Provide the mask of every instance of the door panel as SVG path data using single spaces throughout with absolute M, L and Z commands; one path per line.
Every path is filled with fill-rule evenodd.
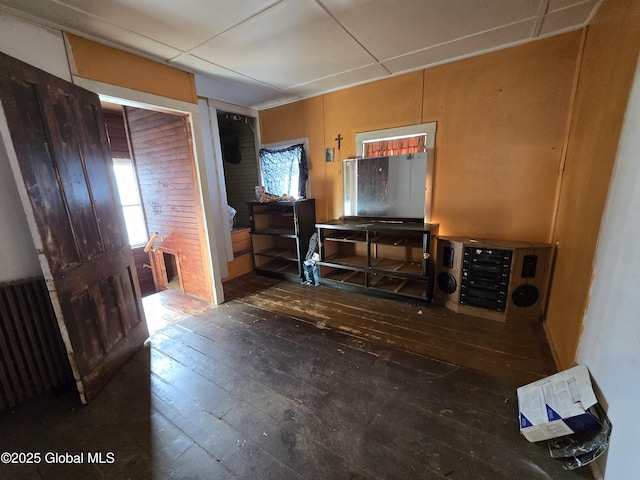
M 0 94 L 4 119 L 0 118 L 0 125 L 15 175 L 22 179 L 18 186 L 41 262 L 58 321 L 82 401 L 87 402 L 96 395 L 109 379 L 140 347 L 148 335 L 142 309 L 134 264 L 119 203 L 100 103 L 96 95 L 0 53 Z

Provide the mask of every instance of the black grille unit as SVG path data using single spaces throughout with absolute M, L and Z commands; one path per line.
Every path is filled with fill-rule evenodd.
M 513 251 L 490 248 L 464 247 L 462 263 L 462 275 L 460 295 L 460 304 L 479 307 L 504 312 L 507 304 L 509 281 Z

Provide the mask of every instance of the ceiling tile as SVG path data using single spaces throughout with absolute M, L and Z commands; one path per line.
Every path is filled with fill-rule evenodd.
M 541 0 L 495 0 L 489 1 L 469 0 L 404 0 L 400 2 L 392 2 L 388 0 L 322 0 L 334 17 L 350 31 L 365 48 L 381 61 L 431 46 L 451 41 L 504 25 L 514 23 L 537 16 Z
M 544 18 L 540 32 L 540 35 L 547 35 L 582 27 L 590 18 L 595 9 L 600 4 L 599 0 L 591 0 L 574 6 L 554 11 L 546 15 Z
M 414 69 L 419 65 L 429 66 L 487 51 L 494 50 L 508 45 L 530 40 L 535 23 L 534 19 L 504 27 L 444 44 L 439 45 L 406 55 L 395 58 L 384 62 L 384 66 L 394 74 Z
M 26 2 L 22 0 L 1 0 L 1 3 L 17 11 L 25 13 L 29 17 L 45 19 L 46 24 L 62 28 L 67 31 L 88 37 L 109 45 L 116 46 L 160 59 L 168 59 L 179 54 L 179 51 L 164 44 L 143 36 L 133 31 L 127 30 L 84 13 L 47 0 L 33 0 Z
M 243 75 L 222 66 L 214 64 L 191 54 L 184 53 L 177 56 L 170 61 L 168 63 L 195 73 L 199 73 L 205 75 L 211 75 L 224 80 L 231 81 L 237 81 L 258 86 L 263 86 L 268 88 L 277 89 L 277 88 L 266 84 L 262 82 Z
M 282 89 L 352 69 L 361 67 L 372 63 L 372 59 L 314 0 L 286 0 L 281 3 L 224 33 L 199 47 L 192 50 L 191 53 L 212 63 L 225 66 L 232 70 L 252 78 L 260 78 L 264 82 Z
M 390 76 L 388 71 L 378 64 L 374 64 L 368 66 L 334 75 L 303 84 L 294 86 L 285 90 L 287 93 L 295 93 L 304 97 L 311 96 L 316 92 L 320 91 L 327 92 L 348 86 L 367 82 Z
M 273 100 L 282 97 L 291 98 L 291 94 L 284 94 L 281 90 L 243 76 L 219 66 L 211 64 L 189 54 L 182 54 L 171 62 L 189 71 L 195 72 L 196 88 L 196 93 L 200 96 L 222 100 L 244 106 L 248 106 Z
M 246 84 L 239 82 L 232 82 L 210 76 L 206 76 L 199 74 L 195 74 L 196 92 L 198 96 L 217 99 L 238 105 L 250 107 L 257 105 L 268 103 L 285 103 L 301 99 L 300 95 L 286 94 L 278 90 L 258 86 L 254 84 Z
M 549 0 L 548 8 L 547 9 L 547 13 L 553 12 L 557 10 L 563 9 L 569 7 L 576 6 L 583 3 L 600 3 L 602 0 L 597 0 L 594 2 L 590 0 Z
M 84 12 L 173 47 L 182 51 L 186 51 L 213 37 L 274 4 L 277 0 L 208 0 L 92 0 L 57 0 L 62 4 Z

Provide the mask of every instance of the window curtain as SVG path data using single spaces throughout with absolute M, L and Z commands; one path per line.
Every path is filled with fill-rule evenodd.
M 426 135 L 418 135 L 416 136 L 369 142 L 364 143 L 364 157 L 370 157 L 387 156 L 392 155 L 425 152 Z
M 281 149 L 260 149 L 259 154 L 260 165 L 263 177 L 264 185 L 267 192 L 279 196 L 285 194 L 299 198 L 299 199 L 306 198 L 306 187 L 308 176 L 308 166 L 304 149 L 302 144 L 297 144 Z

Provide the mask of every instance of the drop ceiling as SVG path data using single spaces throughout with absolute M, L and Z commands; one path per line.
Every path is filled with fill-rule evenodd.
M 198 94 L 258 110 L 335 90 L 578 29 L 588 24 L 602 0 L 179 0 L 0 0 L 0 10 L 17 15 L 195 73 Z

